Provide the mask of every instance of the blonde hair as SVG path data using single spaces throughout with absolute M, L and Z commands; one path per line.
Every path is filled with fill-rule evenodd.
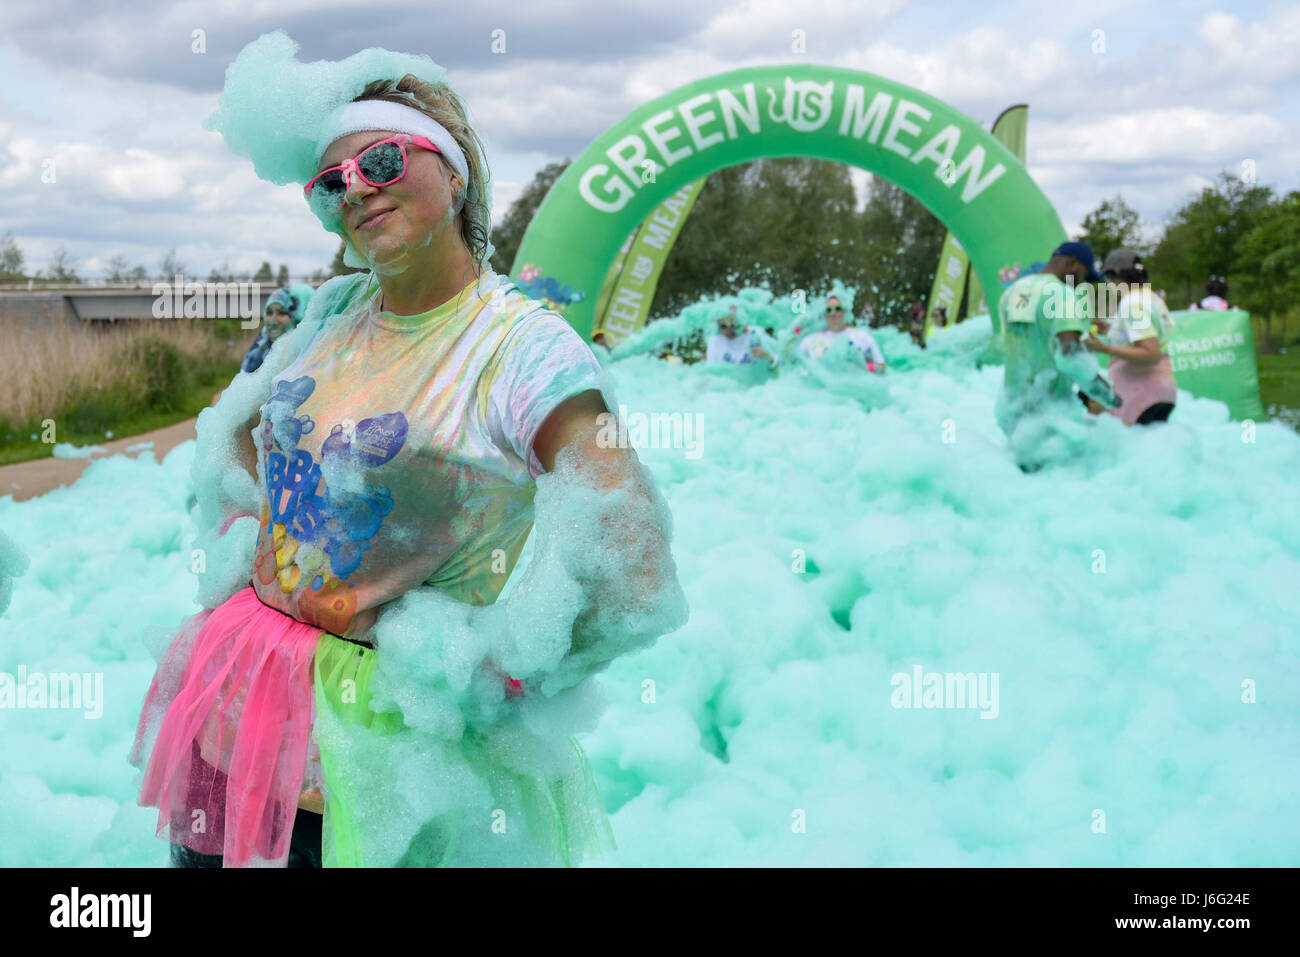
M 434 86 L 410 73 L 397 80 L 380 80 L 369 83 L 354 101 L 371 100 L 386 100 L 415 108 L 446 128 L 460 147 L 466 161 L 469 179 L 458 192 L 461 236 L 480 272 L 488 252 L 491 224 L 485 183 L 488 172 L 482 142 L 469 124 L 466 106 L 458 94 L 446 86 Z

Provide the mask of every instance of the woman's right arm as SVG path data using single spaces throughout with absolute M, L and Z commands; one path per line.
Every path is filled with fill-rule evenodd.
M 261 420 L 260 409 L 257 414 L 251 417 L 239 431 L 237 439 L 241 463 L 256 483 L 257 480 L 257 454 L 252 433 Z

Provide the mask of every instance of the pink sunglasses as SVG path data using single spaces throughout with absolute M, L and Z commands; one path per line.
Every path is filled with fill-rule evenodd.
M 439 153 L 443 152 L 432 142 L 423 136 L 401 134 L 373 144 L 341 164 L 322 171 L 304 187 L 304 192 L 313 211 L 320 217 L 334 216 L 343 208 L 353 172 L 365 183 L 376 188 L 387 186 L 400 180 L 407 172 L 406 147 L 409 145 Z

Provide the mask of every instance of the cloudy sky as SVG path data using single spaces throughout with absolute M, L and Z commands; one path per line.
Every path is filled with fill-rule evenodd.
M 246 43 L 279 27 L 300 44 L 300 60 L 339 59 L 370 45 L 428 55 L 447 68 L 485 142 L 496 183 L 497 219 L 543 164 L 579 154 L 589 142 L 635 107 L 688 82 L 736 67 L 808 61 L 874 72 L 947 101 L 987 126 L 1007 104 L 1029 103 L 1028 166 L 1071 230 L 1103 199 L 1120 192 L 1153 230 L 1195 190 L 1249 160 L 1260 182 L 1288 191 L 1300 184 L 1300 5 L 1290 2 L 1093 3 L 1073 6 L 1030 2 L 940 3 L 899 0 L 654 0 L 544 0 L 376 2 L 325 0 L 103 0 L 93 5 L 82 0 L 0 1 L 0 233 L 12 231 L 32 268 L 43 268 L 59 243 L 71 250 L 83 278 L 100 278 L 107 259 L 119 254 L 154 271 L 171 246 L 194 275 L 225 261 L 239 271 L 284 262 L 297 277 L 329 263 L 338 242 L 309 214 L 298 187 L 268 185 L 200 123 L 215 107 L 226 67 Z M 492 53 L 494 30 L 505 30 L 505 53 Z M 806 53 L 791 52 L 795 30 L 804 31 Z M 202 30 L 205 52 L 193 52 L 195 31 Z M 55 182 L 42 181 L 52 159 Z

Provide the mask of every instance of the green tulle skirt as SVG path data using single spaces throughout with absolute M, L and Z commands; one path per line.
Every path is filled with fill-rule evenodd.
M 413 737 L 397 712 L 373 712 L 370 703 L 376 652 L 326 633 L 321 638 L 315 656 L 315 695 L 324 802 L 323 862 L 326 867 L 513 865 L 571 866 L 614 850 L 612 829 L 584 753 L 576 738 L 569 741 L 570 752 L 560 771 L 550 775 L 521 774 L 493 757 L 485 740 L 470 730 L 455 744 L 442 743 L 462 780 L 473 782 L 481 807 L 435 815 L 423 823 L 409 842 L 387 840 L 391 835 L 374 833 L 385 826 L 385 814 L 375 808 L 385 800 L 384 783 L 375 772 L 375 742 L 405 740 L 409 752 Z M 446 795 L 442 805 L 456 805 L 456 795 Z M 485 787 L 492 795 L 487 809 Z M 503 838 L 509 821 L 510 841 Z

